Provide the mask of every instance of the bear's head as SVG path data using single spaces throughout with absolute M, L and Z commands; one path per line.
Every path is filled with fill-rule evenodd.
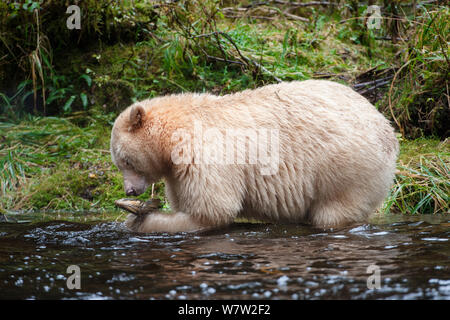
M 138 195 L 144 192 L 150 184 L 157 182 L 164 175 L 163 164 L 161 158 L 161 150 L 158 150 L 156 141 L 157 139 L 153 133 L 151 120 L 147 110 L 142 105 L 138 104 L 129 107 L 120 114 L 115 121 L 111 134 L 111 139 L 110 150 L 113 163 L 115 164 L 122 173 L 124 178 L 124 186 L 126 195 Z

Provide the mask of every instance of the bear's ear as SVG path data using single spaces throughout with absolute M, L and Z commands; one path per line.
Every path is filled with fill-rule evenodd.
M 136 130 L 141 128 L 143 125 L 145 112 L 143 107 L 140 105 L 136 105 L 131 108 L 130 113 L 130 131 Z

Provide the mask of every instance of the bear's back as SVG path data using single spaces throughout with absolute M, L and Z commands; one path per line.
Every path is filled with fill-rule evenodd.
M 284 221 L 302 221 L 308 218 L 311 210 L 327 199 L 339 198 L 341 202 L 350 201 L 353 195 L 364 194 L 368 207 L 372 207 L 384 193 L 392 178 L 398 146 L 393 129 L 385 118 L 364 98 L 350 88 L 334 82 L 319 80 L 276 84 L 219 97 L 207 94 L 187 94 L 162 98 L 158 105 L 165 105 L 161 114 L 172 127 L 168 132 L 182 127 L 194 136 L 200 125 L 202 133 L 211 129 L 218 129 L 224 139 L 210 139 L 210 143 L 203 143 L 201 148 L 213 151 L 221 148 L 226 151 L 226 130 L 250 134 L 249 143 L 241 144 L 236 147 L 247 149 L 234 151 L 248 153 L 249 144 L 258 144 L 262 134 L 266 142 L 261 143 L 269 157 L 250 164 L 248 156 L 245 163 L 206 164 L 201 162 L 175 166 L 176 178 L 171 178 L 173 198 L 177 198 L 178 210 L 196 214 L 201 211 L 192 197 L 192 193 L 182 191 L 197 189 L 196 197 L 206 196 L 210 189 L 218 190 L 215 200 L 213 195 L 204 201 L 219 203 L 223 199 L 223 206 L 218 205 L 218 211 L 226 206 L 228 199 L 235 197 L 240 204 L 229 204 L 232 208 L 241 207 L 239 215 L 265 220 Z M 228 195 L 220 197 L 219 193 L 227 188 Z M 209 186 L 212 182 L 219 185 L 221 180 L 224 185 Z M 270 152 L 276 152 L 276 158 L 271 158 Z M 374 200 L 368 196 L 372 191 Z M 251 135 L 251 129 L 257 133 Z M 261 156 L 258 148 L 257 157 Z M 203 150 L 193 149 L 198 152 Z

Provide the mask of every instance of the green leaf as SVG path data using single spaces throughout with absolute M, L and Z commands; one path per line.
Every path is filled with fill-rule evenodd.
M 87 96 L 84 92 L 80 94 L 80 96 L 82 103 L 84 109 L 86 109 L 88 105 L 88 100 Z
M 66 112 L 67 113 L 71 111 L 71 106 L 74 101 L 76 98 L 75 94 L 74 96 L 73 94 L 67 101 L 63 107 L 64 112 Z
M 80 79 L 84 79 L 89 87 L 91 87 L 92 82 L 92 78 L 88 75 L 86 74 L 84 74 L 80 76 Z
M 37 2 L 32 2 L 32 4 L 30 8 L 30 11 L 34 11 L 34 9 L 39 9 L 39 3 Z
M 0 96 L 7 106 L 11 106 L 10 100 L 5 94 L 1 93 L 0 92 Z
M 52 90 L 47 98 L 46 102 L 47 104 L 51 104 L 54 100 L 63 98 L 65 93 L 60 90 L 54 90 L 53 92 Z

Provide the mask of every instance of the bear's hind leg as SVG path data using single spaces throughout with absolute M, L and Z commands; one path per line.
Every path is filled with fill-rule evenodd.
M 344 198 L 330 200 L 320 201 L 312 206 L 309 213 L 309 222 L 313 225 L 319 227 L 335 227 L 357 222 L 367 221 L 372 212 L 373 214 L 380 203 L 379 199 L 371 201 L 368 199 L 356 199 L 353 197 L 348 197 Z

